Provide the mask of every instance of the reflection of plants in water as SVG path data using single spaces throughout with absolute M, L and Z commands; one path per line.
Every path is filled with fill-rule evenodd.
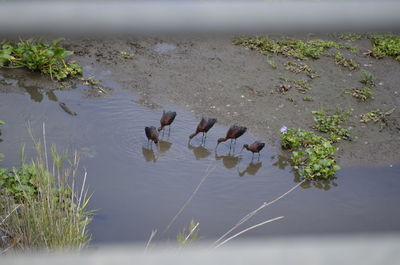
M 37 87 L 24 87 L 26 91 L 30 94 L 31 100 L 35 101 L 36 102 L 40 102 L 42 101 L 44 97 L 43 95 L 46 94 L 46 95 L 49 100 L 57 102 L 59 100 L 53 91 L 45 91 L 47 92 L 41 90 Z

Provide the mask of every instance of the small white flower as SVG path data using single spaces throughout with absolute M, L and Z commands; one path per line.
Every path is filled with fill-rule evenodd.
M 285 134 L 287 131 L 287 127 L 286 126 L 282 126 L 280 130 L 281 133 Z

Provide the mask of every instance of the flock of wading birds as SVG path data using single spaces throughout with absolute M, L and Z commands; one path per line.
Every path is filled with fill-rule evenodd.
M 160 126 L 157 130 L 155 126 L 145 127 L 145 133 L 148 140 L 148 145 L 152 146 L 152 142 L 158 145 L 159 139 L 159 132 L 165 129 L 166 126 L 169 126 L 169 131 L 172 123 L 177 115 L 175 111 L 164 111 L 160 120 Z M 224 142 L 230 139 L 231 140 L 230 147 L 231 151 L 232 145 L 236 145 L 236 139 L 243 135 L 247 130 L 247 128 L 242 126 L 236 125 L 232 125 L 228 130 L 225 137 L 217 139 L 217 144 L 214 150 L 217 150 L 219 143 Z M 207 136 L 207 132 L 212 128 L 217 121 L 217 119 L 213 118 L 207 118 L 203 117 L 199 123 L 194 133 L 189 136 L 189 141 L 198 134 L 201 133 L 203 134 L 202 139 L 202 143 L 205 142 Z M 244 144 L 241 150 L 246 149 L 253 153 L 251 154 L 257 153 L 260 157 L 260 152 L 266 144 L 256 140 L 253 144 Z

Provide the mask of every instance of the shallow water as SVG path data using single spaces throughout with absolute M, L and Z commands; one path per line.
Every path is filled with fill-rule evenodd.
M 95 243 L 135 241 L 146 241 L 152 230 L 158 229 L 157 239 L 174 239 L 177 233 L 194 218 L 200 223 L 200 235 L 206 239 L 217 238 L 249 212 L 267 201 L 271 201 L 294 186 L 299 181 L 292 171 L 288 160 L 281 155 L 272 152 L 267 146 L 262 152 L 259 160 L 246 151 L 240 152 L 242 144 L 255 141 L 250 132 L 238 139 L 234 155 L 229 155 L 229 142 L 221 143 L 215 153 L 216 139 L 225 135 L 227 128 L 218 124 L 210 130 L 205 146 L 201 146 L 201 135 L 196 136 L 188 145 L 188 136 L 197 126 L 198 120 L 189 112 L 173 105 L 164 107 L 178 112 L 169 134 L 167 129 L 158 147 L 149 148 L 144 132 L 144 126 L 158 126 L 162 110 L 147 108 L 139 104 L 135 95 L 120 89 L 118 82 L 111 80 L 109 72 L 96 73 L 104 80 L 104 84 L 116 88 L 116 92 L 103 98 L 89 99 L 82 94 L 83 85 L 72 91 L 56 91 L 46 94 L 38 87 L 29 87 L 24 94 L 0 94 L 0 118 L 6 122 L 2 130 L 0 150 L 6 155 L 0 166 L 7 167 L 18 165 L 20 155 L 16 151 L 22 143 L 27 143 L 27 156 L 34 154 L 26 127 L 28 121 L 36 137 L 41 137 L 43 121 L 46 125 L 47 142 L 57 144 L 58 149 L 78 150 L 81 155 L 81 166 L 88 170 L 88 188 L 94 193 L 89 207 L 97 210 L 94 220 L 90 227 Z M 344 168 L 338 172 L 337 179 L 328 183 L 306 183 L 285 198 L 260 212 L 248 225 L 282 215 L 284 219 L 249 232 L 247 236 L 277 236 L 303 234 L 385 232 L 400 231 L 400 213 L 398 209 L 400 181 L 400 165 L 385 168 Z M 59 107 L 58 102 L 64 102 L 79 115 L 71 117 Z M 196 189 L 195 193 L 179 216 L 171 223 L 174 217 Z M 209 169 L 211 174 L 204 177 Z

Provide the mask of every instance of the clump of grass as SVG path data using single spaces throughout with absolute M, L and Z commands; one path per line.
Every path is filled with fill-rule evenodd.
M 263 54 L 272 53 L 277 54 L 281 54 L 285 56 L 302 60 L 314 59 L 318 59 L 323 55 L 328 55 L 328 51 L 330 48 L 355 50 L 353 47 L 344 45 L 340 43 L 332 41 L 327 41 L 318 39 L 306 41 L 306 42 L 298 39 L 294 39 L 290 38 L 279 40 L 273 40 L 266 37 L 242 37 L 234 40 L 233 43 L 251 49 L 256 50 Z
M 66 155 L 59 155 L 54 145 L 51 150 L 53 165 L 48 164 L 46 147 L 39 142 L 34 142 L 38 153 L 36 159 L 27 164 L 23 158 L 20 168 L 9 169 L 0 169 L 0 214 L 3 218 L 0 224 L 0 228 L 5 234 L 2 241 L 0 239 L 0 248 L 7 249 L 45 249 L 52 250 L 60 248 L 82 248 L 89 242 L 90 238 L 87 227 L 91 220 L 91 212 L 86 209 L 89 199 L 85 185 L 86 173 L 81 188 L 77 190 L 77 179 L 76 175 L 79 159 L 76 153 L 68 165 L 64 167 Z
M 181 246 L 184 246 L 192 244 L 194 242 L 199 239 L 199 234 L 198 236 L 199 228 L 199 222 L 194 221 L 196 220 L 191 220 L 188 226 L 183 228 L 181 232 L 179 232 L 176 238 L 178 242 Z
M 337 52 L 335 55 L 335 63 L 342 66 L 347 68 L 350 70 L 354 70 L 358 69 L 360 65 L 355 61 L 352 59 L 345 58 L 340 52 Z
M 303 101 L 309 101 L 310 102 L 315 100 L 314 97 L 306 96 L 307 97 L 303 97 Z
M 367 52 L 372 56 L 378 58 L 383 58 L 387 56 L 389 56 L 393 57 L 398 61 L 400 62 L 400 35 L 388 34 L 379 35 L 375 34 L 376 35 L 369 36 L 373 39 L 371 41 L 373 47 L 371 51 Z
M 354 97 L 362 101 L 365 101 L 373 98 L 372 89 L 375 85 L 375 83 L 373 75 L 369 72 L 365 70 L 360 71 L 362 76 L 361 75 L 360 83 L 364 84 L 365 85 L 361 88 L 354 87 L 346 89 L 345 89 L 344 93 L 350 94 Z
M 363 36 L 362 34 L 352 33 L 342 33 L 340 34 L 336 34 L 337 38 L 344 40 L 353 41 L 360 40 Z
M 339 109 L 337 109 L 333 115 L 328 115 L 324 109 L 321 109 L 317 111 L 311 111 L 314 115 L 315 126 L 314 126 L 317 131 L 329 134 L 332 142 L 336 142 L 343 139 L 348 140 L 350 139 L 350 128 L 344 128 L 340 125 L 347 120 L 350 114 Z
M 274 69 L 277 69 L 278 66 L 276 62 L 274 61 L 269 59 L 268 61 L 267 59 L 267 63 Z
M 302 63 L 298 63 L 289 61 L 290 62 L 285 62 L 285 69 L 295 73 L 300 73 L 302 72 L 312 79 L 319 77 L 319 76 L 311 66 Z
M 60 46 L 62 39 L 55 40 L 51 44 L 47 44 L 40 40 L 29 39 L 25 41 L 20 41 L 16 46 L 4 40 L 0 45 L 0 68 L 4 67 L 9 68 L 20 68 L 25 67 L 32 71 L 38 71 L 44 74 L 48 74 L 53 79 L 61 80 L 71 76 L 81 75 L 83 67 L 73 62 L 68 63 L 64 60 L 74 52 L 66 50 Z
M 361 74 L 362 76 L 360 82 L 366 86 L 370 87 L 371 88 L 375 86 L 375 82 L 372 73 L 369 72 L 363 69 L 362 71 L 361 69 Z
M 324 137 L 316 135 L 312 132 L 299 129 L 288 129 L 281 132 L 281 146 L 285 149 L 289 149 L 292 153 L 291 157 L 294 165 L 294 169 L 298 171 L 303 178 L 308 179 L 328 179 L 333 177 L 340 168 L 336 163 L 333 157 L 338 148 L 332 144 L 331 140 Z
M 297 80 L 283 77 L 279 78 L 279 79 L 285 82 L 294 84 L 297 89 L 302 93 L 306 93 L 307 91 L 311 89 L 311 87 L 308 81 L 306 80 Z
M 121 50 L 120 55 L 123 59 L 133 59 L 134 55 L 135 54 L 130 54 L 130 53 L 123 51 L 122 52 Z

